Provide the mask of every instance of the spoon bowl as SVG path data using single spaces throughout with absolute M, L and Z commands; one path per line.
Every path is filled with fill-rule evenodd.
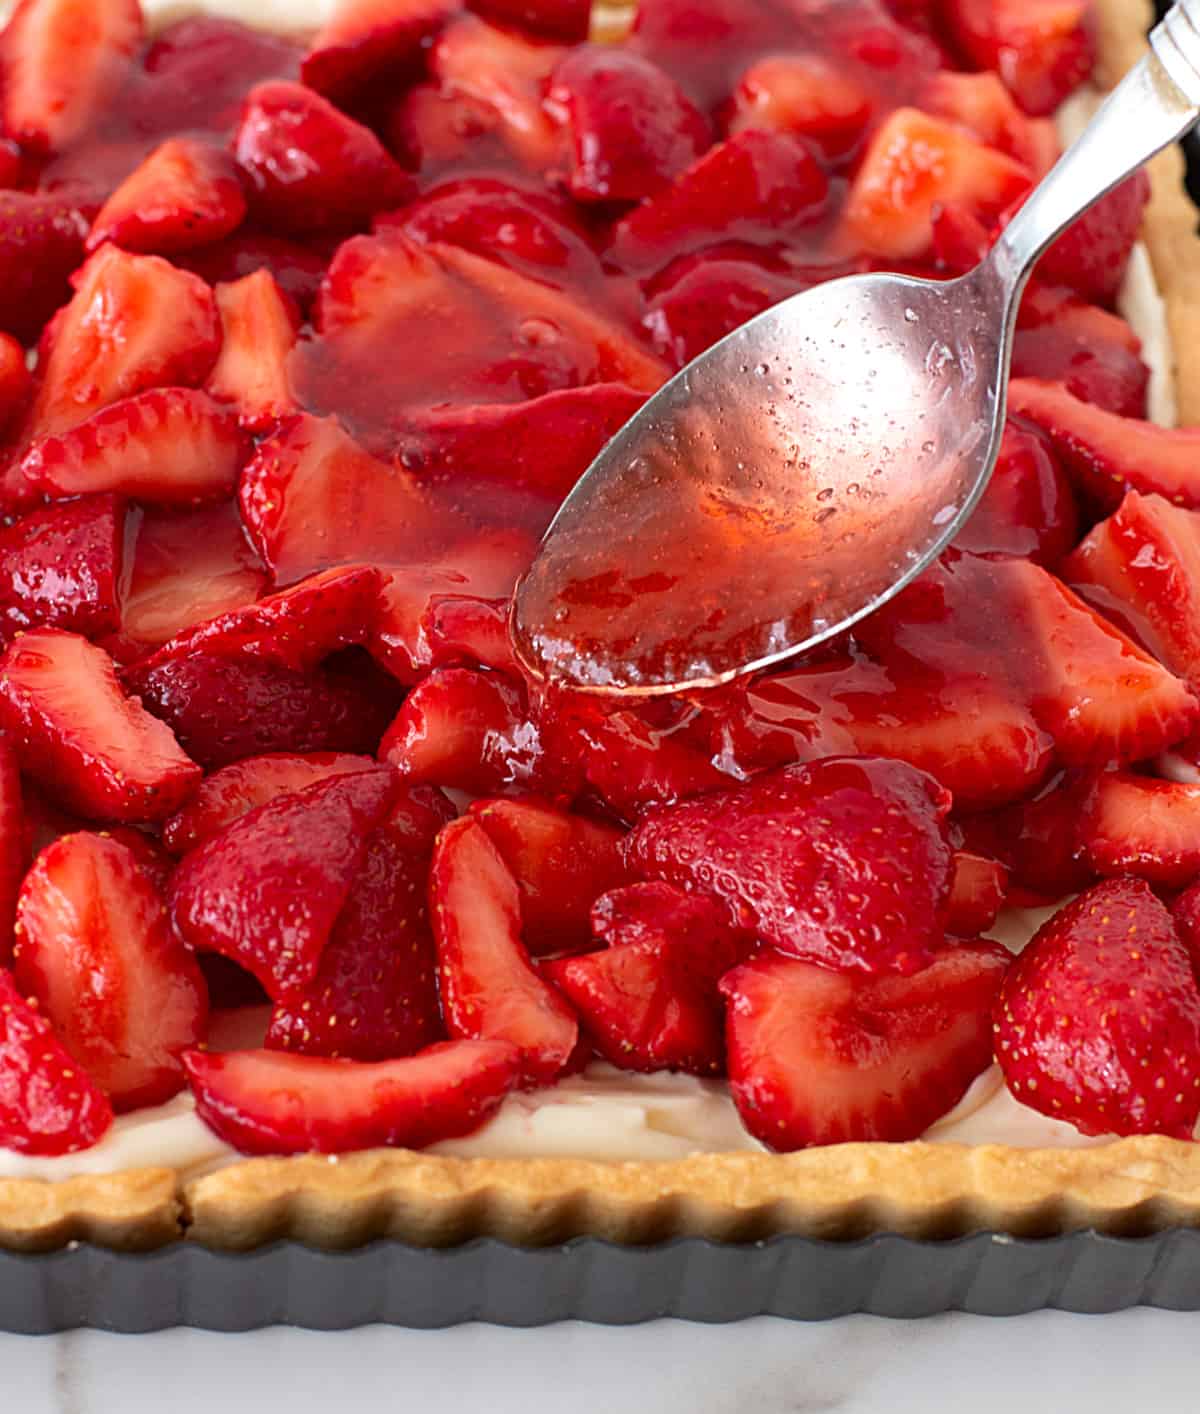
M 821 284 L 756 317 L 702 355 L 659 391 L 601 453 L 560 509 L 513 601 L 512 638 L 517 654 L 534 675 L 587 691 L 647 695 L 722 683 L 815 646 L 849 627 L 897 592 L 943 551 L 985 490 L 1001 443 L 1014 321 L 1019 299 L 1036 259 L 1068 224 L 1147 159 L 1188 130 L 1200 115 L 1200 0 L 1180 0 L 1150 35 L 1150 51 L 1107 98 L 1083 133 L 1030 195 L 977 269 L 948 283 L 880 273 Z

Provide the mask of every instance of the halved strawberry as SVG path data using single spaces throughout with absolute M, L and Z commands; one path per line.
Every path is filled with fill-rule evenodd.
M 1031 183 L 1030 171 L 1014 159 L 979 142 L 959 126 L 905 106 L 894 111 L 874 134 L 848 194 L 841 215 L 842 238 L 850 247 L 892 260 L 917 258 L 929 250 L 932 240 L 932 217 L 937 206 L 954 203 L 983 218 L 995 216 L 1027 190 Z
M 750 782 L 647 813 L 625 843 L 626 859 L 634 873 L 713 894 L 728 905 L 731 917 L 779 949 L 849 971 L 910 973 L 927 964 L 944 939 L 942 926 L 951 877 L 951 853 L 942 821 L 949 808 L 950 796 L 924 773 L 900 762 L 865 757 L 835 758 L 760 775 Z
M 399 706 L 399 689 L 387 674 L 358 659 L 350 669 L 336 658 L 307 674 L 244 657 L 233 659 L 200 653 L 165 663 L 136 677 L 137 691 L 149 711 L 169 725 L 192 758 L 211 771 L 244 758 L 271 752 L 343 752 L 373 754 Z
M 397 164 L 370 130 L 353 120 L 314 91 L 294 83 L 275 81 L 257 85 L 246 97 L 242 120 L 234 140 L 233 153 L 247 181 L 252 214 L 269 229 L 288 234 L 352 230 L 363 226 L 375 212 L 403 204 L 413 193 L 412 178 Z
M 957 547 L 980 554 L 995 553 L 1025 557 L 1052 568 L 1073 548 L 1078 538 L 1078 513 L 1069 481 L 1050 450 L 1045 437 L 1033 427 L 1011 418 L 1006 424 L 994 474 L 972 517 L 953 540 Z
M 1090 8 L 1086 0 L 941 0 L 941 13 L 948 30 L 972 66 L 997 72 L 1025 111 L 1034 114 L 1051 114 L 1089 74 L 1093 58 Z
M 522 938 L 532 956 L 569 952 L 588 945 L 591 933 L 591 909 L 595 899 L 626 882 L 629 874 L 618 850 L 623 833 L 614 828 L 556 808 L 543 801 L 526 798 L 476 801 L 470 812 L 485 831 L 519 885 L 521 904 Z
M 1127 489 L 1158 494 L 1179 505 L 1200 507 L 1200 474 L 1197 455 L 1200 450 L 1200 428 L 1165 428 L 1139 419 L 1122 417 L 1076 398 L 1063 386 L 1031 379 L 1014 379 L 1010 385 L 1009 410 L 1038 424 L 1049 437 L 1063 465 L 1084 492 L 1105 508 L 1114 509 Z
M 490 111 L 503 144 L 523 163 L 539 172 L 557 163 L 560 150 L 558 129 L 541 105 L 546 83 L 566 52 L 561 46 L 540 42 L 494 26 L 474 16 L 466 14 L 447 26 L 435 41 L 429 55 L 429 68 L 444 94 L 456 98 L 461 97 Z
M 0 327 L 26 343 L 35 343 L 48 319 L 72 297 L 69 278 L 82 260 L 88 220 L 65 194 L 5 190 L 0 190 Z
M 436 466 L 445 474 L 492 482 L 534 492 L 558 503 L 568 494 L 605 445 L 643 405 L 647 395 L 618 382 L 605 382 L 557 390 L 522 402 L 437 406 L 408 414 L 396 435 L 396 448 L 402 464 Z
M 970 130 L 980 141 L 1013 157 L 1037 177 L 1044 175 L 1058 158 L 1060 146 L 1052 119 L 1030 118 L 1020 110 L 998 75 L 993 72 L 963 73 L 942 69 L 932 75 L 922 90 L 918 106 L 929 112 L 956 122 Z
M 509 600 L 503 599 L 487 599 L 463 595 L 442 595 L 431 599 L 422 620 L 422 626 L 428 643 L 432 663 L 435 667 L 452 666 L 479 666 L 516 678 L 521 676 L 508 631 Z
M 71 279 L 76 294 L 45 331 L 39 353 L 37 394 L 30 414 L 27 436 L 53 436 L 77 425 L 108 404 L 165 385 L 193 386 L 202 382 L 214 365 L 220 346 L 220 327 L 212 292 L 203 281 L 160 258 L 128 253 L 110 244 L 99 249 Z
M 353 753 L 277 753 L 247 758 L 209 774 L 179 811 L 163 822 L 162 839 L 167 848 L 178 856 L 189 853 L 255 808 L 279 797 L 294 794 L 324 779 L 369 771 L 374 765 L 372 758 Z
M 339 0 L 327 22 L 317 33 L 302 63 L 301 76 L 305 85 L 334 100 L 344 102 L 379 78 L 398 75 L 421 57 L 422 49 L 433 34 L 461 8 L 459 0 Z
M 436 669 L 413 688 L 379 746 L 380 759 L 397 768 L 406 780 L 487 795 L 506 790 L 535 788 L 542 749 L 536 726 L 530 722 L 519 685 L 498 674 L 455 668 Z
M 377 769 L 322 780 L 297 793 L 276 798 L 240 817 L 185 858 L 172 878 L 170 905 L 176 929 L 193 949 L 223 953 L 254 975 L 274 999 L 312 981 L 331 931 L 364 860 L 369 839 L 394 802 L 397 788 L 393 772 Z
M 974 938 L 992 927 L 1006 899 L 1008 886 L 1008 869 L 1001 861 L 959 848 L 953 855 L 951 884 L 946 913 L 946 931 L 959 937 Z
M 1094 527 L 1064 563 L 1061 572 L 1094 605 L 1129 630 L 1170 669 L 1200 688 L 1200 512 L 1181 509 L 1157 495 L 1142 495 L 1130 489 L 1114 513 Z
M 232 158 L 214 145 L 197 138 L 169 138 L 142 163 L 107 200 L 92 224 L 87 245 L 90 252 L 109 240 L 129 250 L 166 255 L 215 242 L 231 234 L 244 219 L 248 207 Z
M 297 411 L 287 372 L 288 357 L 295 345 L 299 321 L 293 302 L 282 293 L 270 272 L 264 268 L 233 283 L 217 285 L 215 293 L 223 331 L 222 351 L 205 387 L 216 401 L 233 403 L 243 425 L 256 432 L 265 431 L 280 419 Z
M 1139 776 L 1125 770 L 1098 774 L 1090 787 L 1076 833 L 1078 851 L 1088 866 L 1101 877 L 1131 875 L 1166 887 L 1182 887 L 1200 876 L 1200 785 Z
M 215 403 L 206 393 L 190 388 L 153 388 L 107 406 L 70 429 L 34 442 L 21 461 L 20 472 L 33 487 L 52 499 L 110 491 L 169 507 L 195 505 L 228 497 L 237 484 L 238 473 L 249 452 L 250 443 L 239 430 L 236 417 Z
M 220 1137 L 246 1154 L 338 1153 L 390 1145 L 412 1149 L 471 1133 L 491 1115 L 517 1081 L 517 1050 L 500 1041 L 454 1041 L 432 1046 L 415 1056 L 372 1064 L 262 1050 L 213 1053 L 192 1050 L 184 1059 L 200 1116 Z
M 235 506 L 227 502 L 216 506 L 184 511 L 152 508 L 130 517 L 119 614 L 120 645 L 133 659 L 198 625 L 254 602 L 267 585 L 266 571 L 247 540 Z
M 1200 1111 L 1200 994 L 1189 955 L 1167 910 L 1142 879 L 1112 879 L 1096 885 L 1050 918 L 1012 965 L 997 999 L 995 1011 L 996 1055 L 1011 1091 L 1023 1104 L 1074 1125 L 1086 1134 L 1160 1133 L 1190 1139 Z
M 428 919 L 427 888 L 432 851 L 438 831 L 456 816 L 446 797 L 430 787 L 407 787 L 371 836 L 362 865 L 333 928 L 312 981 L 276 1002 L 265 1043 L 267 1047 L 374 1062 L 412 1054 L 444 1037 L 437 983 L 437 955 Z
M 10 526 L 0 527 L 0 642 L 7 642 L 16 631 L 37 626 L 62 627 L 91 637 L 113 631 L 117 624 L 117 590 L 124 556 L 125 516 L 113 496 L 89 497 L 35 511 Z
M 20 0 L 0 39 L 0 68 L 3 96 L 0 106 L 5 133 L 29 148 L 61 150 L 85 134 L 103 113 L 109 101 L 132 74 L 134 56 L 142 40 L 142 15 L 139 0 Z
M 841 975 L 804 961 L 763 953 L 731 971 L 720 983 L 728 1002 L 727 1039 L 730 1087 L 744 1126 L 765 1144 L 778 1151 L 843 1142 L 914 1140 L 955 1104 L 992 1060 L 991 1006 L 1008 964 L 1008 954 L 997 944 L 948 945 L 913 977 Z
M 84 817 L 112 821 L 158 820 L 174 812 L 199 781 L 202 770 L 186 756 L 169 728 L 149 714 L 136 698 L 123 696 L 111 658 L 79 636 L 57 629 L 34 629 L 22 634 L 0 659 L 0 720 L 17 749 L 23 769 L 70 809 Z
M 377 570 L 363 566 L 333 569 L 305 580 L 291 588 L 202 623 L 172 639 L 126 671 L 126 679 L 137 691 L 146 678 L 164 665 L 196 656 L 250 659 L 271 666 L 306 672 L 336 650 L 360 642 L 371 635 L 379 609 L 381 577 Z
M 193 955 L 171 931 L 160 894 L 127 845 L 90 832 L 65 836 L 40 853 L 22 887 L 18 907 L 18 937 L 14 966 L 17 983 L 24 993 L 35 998 L 66 1047 L 109 1096 L 117 1113 L 164 1102 L 185 1085 L 180 1053 L 203 1040 L 207 1013 L 205 985 Z
M 97 1143 L 112 1125 L 113 1111 L 108 1099 L 56 1038 L 47 1020 L 20 994 L 9 972 L 0 968 L 0 1068 L 6 1079 L 0 1094 L 0 1146 L 24 1154 L 52 1157 L 87 1149 Z
M 723 975 L 746 957 L 747 939 L 730 926 L 725 910 L 709 897 L 687 894 L 661 882 L 622 887 L 598 899 L 592 911 L 597 933 L 608 942 L 605 949 L 546 963 L 543 970 L 569 999 L 589 1040 L 603 1058 L 621 1069 L 637 1071 L 675 1070 L 698 1075 L 715 1075 L 724 1072 L 724 1017 L 717 983 Z
M 812 142 L 827 162 L 834 163 L 849 158 L 876 112 L 877 100 L 855 75 L 817 52 L 770 54 L 749 67 L 738 81 L 727 126 L 731 134 L 749 128 L 767 128 L 796 134 Z
M 430 876 L 430 909 L 438 956 L 440 994 L 447 1030 L 456 1037 L 506 1041 L 519 1048 L 522 1083 L 531 1085 L 552 1083 L 563 1071 L 576 1049 L 579 1028 L 573 1012 L 560 994 L 535 971 L 521 939 L 520 896 L 517 883 L 480 824 L 469 817 L 448 824 L 437 840 Z
M 1087 300 L 1107 305 L 1116 297 L 1134 244 L 1140 233 L 1144 211 L 1150 196 L 1150 182 L 1145 170 L 1139 170 L 1094 204 L 1051 245 L 1038 264 L 1037 273 L 1041 280 L 1071 287 Z
M 574 47 L 553 72 L 546 96 L 547 111 L 565 126 L 571 138 L 572 159 L 566 180 L 571 194 L 579 201 L 639 201 L 663 190 L 697 160 L 712 140 L 710 124 L 672 77 L 649 60 L 628 49 L 599 44 Z
M 0 967 L 8 966 L 11 960 L 17 894 L 28 863 L 26 814 L 16 754 L 6 742 L 0 740 Z
M 812 224 L 824 214 L 829 192 L 828 178 L 810 148 L 801 140 L 776 131 L 749 129 L 709 149 L 669 187 L 639 205 L 615 226 L 611 256 L 627 269 L 643 274 L 662 269 L 670 260 L 723 238 L 771 244 Z
M 243 470 L 238 493 L 242 516 L 253 542 L 279 584 L 287 584 L 328 567 L 351 562 L 401 563 L 407 558 L 418 561 L 431 557 L 440 541 L 459 530 L 455 517 L 440 513 L 430 498 L 404 469 L 368 455 L 333 418 L 319 419 L 303 414 L 287 420 L 261 443 Z
M 591 0 L 469 0 L 468 8 L 503 25 L 510 25 L 567 42 L 584 40 L 589 32 L 593 7 Z

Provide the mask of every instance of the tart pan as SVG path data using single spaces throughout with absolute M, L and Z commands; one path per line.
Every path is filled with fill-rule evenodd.
M 860 1312 L 906 1319 L 954 1310 L 983 1315 L 1017 1315 L 1045 1308 L 1096 1314 L 1142 1305 L 1200 1311 L 1200 1230 L 1174 1229 L 1148 1238 L 1115 1238 L 1090 1231 L 1035 1241 L 985 1232 L 946 1242 L 922 1242 L 886 1234 L 846 1244 L 783 1236 L 752 1244 L 719 1243 L 697 1238 L 633 1247 L 584 1237 L 553 1248 L 522 1249 L 488 1238 L 441 1250 L 383 1241 L 344 1254 L 281 1241 L 245 1254 L 219 1253 L 188 1242 L 136 1256 L 76 1243 L 51 1255 L 0 1254 L 0 1329 L 15 1333 L 46 1334 L 83 1327 L 136 1334 L 180 1326 L 237 1333 L 279 1324 L 334 1331 L 375 1323 L 430 1329 L 476 1321 L 526 1328 L 571 1319 L 618 1326 L 667 1317 L 718 1324 L 760 1315 L 815 1321 Z

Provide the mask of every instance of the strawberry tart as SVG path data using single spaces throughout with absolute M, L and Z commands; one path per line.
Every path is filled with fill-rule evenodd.
M 282 1236 L 338 1247 L 385 1235 L 442 1245 L 485 1233 L 536 1243 L 584 1233 L 638 1242 L 674 1235 L 1041 1233 L 1089 1224 L 1125 1232 L 1200 1215 L 1200 431 L 1200 254 L 1175 152 L 1112 192 L 1047 253 L 1021 306 L 1002 459 L 980 509 L 936 567 L 834 645 L 733 686 L 647 702 L 569 692 L 523 674 L 508 641 L 507 603 L 556 507 L 604 443 L 673 372 L 749 317 L 816 282 L 875 268 L 946 277 L 970 269 L 1055 158 L 1062 134 L 1138 56 L 1149 15 L 1119 0 L 664 0 L 593 9 L 588 0 L 17 1 L 0 46 L 0 1244 L 42 1251 L 76 1238 L 138 1249 L 188 1237 L 234 1249 Z

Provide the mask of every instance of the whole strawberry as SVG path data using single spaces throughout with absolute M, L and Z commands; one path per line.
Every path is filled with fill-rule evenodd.
M 994 1021 L 997 1057 L 1011 1091 L 1024 1103 L 1052 1117 L 1069 1121 L 1086 1134 L 1158 1133 L 1191 1139 L 1200 1109 L 1200 993 L 1188 953 L 1168 911 L 1143 880 L 1113 879 L 1094 886 L 1048 920 L 1009 970 L 996 1002 Z

